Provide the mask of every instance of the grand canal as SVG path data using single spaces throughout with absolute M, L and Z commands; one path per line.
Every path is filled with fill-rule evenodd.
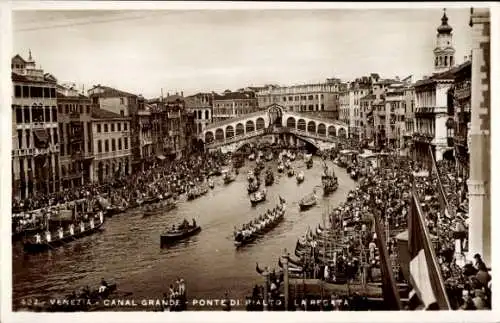
M 255 163 L 247 161 L 240 171 L 236 182 L 224 186 L 220 177 L 216 179 L 216 187 L 206 195 L 193 201 L 179 202 L 177 210 L 144 219 L 140 208 L 115 216 L 107 221 L 103 232 L 69 244 L 59 249 L 36 255 L 24 254 L 20 245 L 13 246 L 13 305 L 15 310 L 25 298 L 41 298 L 49 296 L 64 295 L 84 286 L 96 287 L 102 278 L 117 283 L 119 294 L 138 300 L 159 298 L 179 276 L 186 281 L 188 299 L 221 299 L 227 289 L 231 298 L 242 300 L 251 293 L 253 285 L 262 283 L 262 278 L 255 272 L 255 263 L 265 266 L 277 266 L 278 258 L 285 248 L 293 252 L 297 237 L 303 234 L 309 225 L 312 229 L 322 221 L 322 216 L 328 206 L 333 207 L 344 201 L 349 190 L 356 186 L 343 169 L 334 168 L 341 184 L 339 189 L 329 197 L 322 197 L 317 206 L 305 212 L 300 212 L 297 204 L 301 197 L 311 192 L 314 187 L 321 184 L 322 162 L 316 158 L 313 169 L 306 169 L 302 161 L 295 161 L 292 166 L 305 172 L 305 182 L 298 186 L 294 178 L 289 178 L 284 174 L 277 174 L 277 179 L 273 186 L 268 187 L 267 201 L 255 207 L 251 207 L 246 189 L 248 171 Z M 279 194 L 287 200 L 287 210 L 284 221 L 264 237 L 241 249 L 236 250 L 232 238 L 234 227 L 243 224 L 277 203 Z M 160 235 L 165 227 L 178 223 L 185 218 L 189 220 L 195 218 L 202 228 L 202 233 L 168 249 L 160 249 Z M 220 307 L 205 307 L 200 310 L 220 310 Z M 271 163 L 276 171 L 276 162 Z M 139 307 L 133 310 L 147 310 Z

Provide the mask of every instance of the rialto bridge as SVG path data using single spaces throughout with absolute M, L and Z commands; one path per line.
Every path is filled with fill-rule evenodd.
M 285 143 L 294 146 L 298 144 L 309 143 L 321 150 L 328 149 L 336 145 L 339 139 L 348 137 L 348 126 L 344 123 L 334 120 L 325 119 L 294 112 L 287 111 L 284 107 L 274 104 L 264 110 L 244 115 L 239 117 L 210 124 L 207 127 L 198 137 L 205 143 L 205 148 L 211 150 L 221 149 L 224 152 L 234 152 L 247 143 L 255 141 L 257 137 L 270 137 L 272 142 Z

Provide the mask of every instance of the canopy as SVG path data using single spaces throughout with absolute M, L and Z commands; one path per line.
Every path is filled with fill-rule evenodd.
M 48 142 L 49 138 L 49 136 L 46 130 L 44 129 L 34 129 L 34 133 L 37 138 L 39 141 L 44 143 Z

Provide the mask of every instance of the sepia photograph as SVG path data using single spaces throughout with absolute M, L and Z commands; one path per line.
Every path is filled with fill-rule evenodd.
M 294 8 L 277 4 L 274 8 L 208 8 L 136 9 L 74 7 L 11 10 L 12 47 L 9 55 L 10 95 L 11 114 L 2 109 L 11 130 L 10 183 L 2 182 L 11 195 L 10 242 L 5 235 L 2 247 L 11 249 L 12 272 L 6 275 L 12 278 L 11 312 L 43 313 L 80 312 L 209 312 L 454 311 L 492 311 L 492 276 L 490 124 L 490 7 L 446 6 L 387 8 Z

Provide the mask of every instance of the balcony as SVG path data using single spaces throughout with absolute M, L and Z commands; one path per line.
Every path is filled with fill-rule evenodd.
M 88 159 L 91 159 L 95 157 L 90 153 L 78 151 L 79 152 L 74 152 L 71 156 L 72 159 L 75 160 L 80 161 Z
M 465 147 L 467 147 L 467 136 L 461 135 L 456 135 L 453 139 L 454 145 Z
M 80 119 L 80 113 L 75 111 L 74 111 L 69 114 L 69 119 L 73 121 L 79 121 Z
M 428 133 L 414 132 L 413 135 L 413 140 L 416 141 L 430 143 L 434 138 L 434 136 L 433 135 Z

